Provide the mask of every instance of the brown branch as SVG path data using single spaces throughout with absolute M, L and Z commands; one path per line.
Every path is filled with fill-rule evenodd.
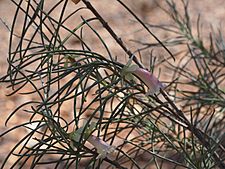
M 86 6 L 96 17 L 101 23 L 103 26 L 109 33 L 114 39 L 128 55 L 131 59 L 133 56 L 133 60 L 139 67 L 144 68 L 144 66 L 139 62 L 137 58 L 126 46 L 123 42 L 121 38 L 116 35 L 116 34 L 108 24 L 96 10 L 88 0 L 83 0 L 83 2 Z
M 142 64 L 138 61 L 137 57 L 129 50 L 123 42 L 121 38 L 116 35 L 116 34 L 108 24 L 96 10 L 91 4 L 88 0 L 83 0 L 83 2 L 86 6 L 96 17 L 101 23 L 103 26 L 116 41 L 121 47 L 129 56 L 130 58 L 133 57 L 133 60 L 139 67 L 144 68 Z M 199 129 L 195 127 L 187 120 L 182 111 L 179 110 L 176 106 L 169 98 L 163 90 L 161 90 L 161 92 L 165 98 L 171 105 L 175 110 L 176 111 L 178 116 L 182 117 L 183 121 L 185 122 L 188 127 L 187 127 L 190 131 L 194 133 L 194 134 L 202 144 L 209 152 L 210 150 L 210 144 L 205 138 L 203 135 L 203 134 Z M 164 47 L 174 60 L 175 60 L 174 56 L 172 54 L 162 43 L 141 21 L 131 10 L 120 1 L 118 0 L 118 2 L 122 4 L 135 18 L 139 21 L 152 36 Z M 213 152 L 212 155 L 216 162 L 218 162 L 218 167 L 222 169 L 224 169 L 225 167 L 225 165 L 216 152 Z
M 116 0 L 133 16 L 140 24 L 141 24 L 154 39 L 166 50 L 173 59 L 175 62 L 175 59 L 173 55 L 167 47 L 158 39 L 156 35 L 153 34 L 150 30 L 143 22 L 132 10 L 127 7 L 129 6 L 125 6 L 127 5 L 120 0 Z
M 161 92 L 164 97 L 175 110 L 179 116 L 181 116 L 184 120 L 183 122 L 189 127 L 186 127 L 190 130 L 189 131 L 193 133 L 198 139 L 201 143 L 207 150 L 207 151 L 211 153 L 211 147 L 212 147 L 208 141 L 207 142 L 206 137 L 211 138 L 208 136 L 199 129 L 197 128 L 189 122 L 189 121 L 184 115 L 182 111 L 177 108 L 177 107 L 169 98 L 163 90 L 161 90 Z M 218 167 L 221 169 L 225 169 L 225 165 L 223 161 L 222 161 L 217 153 L 218 152 L 212 152 L 212 155 L 214 159 L 218 164 Z

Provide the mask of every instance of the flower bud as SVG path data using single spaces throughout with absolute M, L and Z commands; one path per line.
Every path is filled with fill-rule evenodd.
M 147 70 L 142 68 L 137 68 L 137 69 L 133 71 L 134 76 L 135 75 L 142 81 L 146 84 L 148 88 L 148 93 L 146 94 L 154 95 L 152 94 L 159 92 L 161 88 L 162 90 L 164 87 L 164 85 L 152 74 Z
M 95 147 L 99 155 L 98 154 L 97 159 L 108 157 L 115 151 L 115 147 L 110 145 L 104 141 L 97 137 L 93 135 L 90 135 L 87 140 L 90 143 Z
M 140 79 L 143 83 L 144 82 L 146 86 L 147 84 L 148 90 L 147 95 L 153 95 L 153 94 L 158 92 L 165 87 L 154 75 L 147 70 L 139 67 L 138 65 L 132 65 L 130 60 L 129 59 L 127 66 L 126 64 L 122 70 L 121 75 L 127 80 L 133 80 L 133 75 L 134 75 Z

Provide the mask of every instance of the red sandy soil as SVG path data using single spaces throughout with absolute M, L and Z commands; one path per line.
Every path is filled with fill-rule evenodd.
M 110 0 L 91 0 L 95 6 L 100 12 L 116 32 L 124 41 L 129 47 L 132 51 L 137 49 L 135 44 L 129 41 L 131 39 L 141 40 L 146 39 L 146 35 L 142 30 L 139 34 L 135 32 L 141 28 L 139 25 L 133 23 L 130 17 L 127 12 L 116 3 L 115 3 Z M 210 29 L 210 24 L 216 29 L 223 25 L 224 25 L 225 8 L 225 0 L 190 0 L 190 14 L 193 22 L 196 23 L 197 17 L 200 12 L 201 16 L 201 20 L 204 24 L 203 28 L 205 33 Z M 27 100 L 32 99 L 30 96 L 21 97 L 20 95 L 15 95 L 8 97 L 5 95 L 11 91 L 6 88 L 7 84 L 0 84 L 0 133 L 6 130 L 14 124 L 20 124 L 24 120 L 24 116 L 20 114 L 15 116 L 10 122 L 8 127 L 3 126 L 5 121 L 10 112 L 16 108 L 19 105 L 23 103 Z M 137 14 L 141 18 L 146 22 L 151 23 L 158 24 L 167 22 L 167 18 L 155 5 L 153 0 L 149 0 L 129 1 L 127 0 L 128 4 Z M 7 64 L 6 60 L 7 58 L 8 46 L 9 32 L 4 24 L 0 22 L 0 77 L 6 73 L 7 68 Z M 10 134 L 0 139 L 0 165 L 6 155 L 21 135 L 27 131 L 22 130 L 19 132 Z M 0 0 L 0 18 L 10 27 L 14 13 L 15 7 L 10 0 Z M 104 31 L 101 27 L 97 28 L 102 32 L 104 38 L 108 39 L 110 40 L 106 40 L 109 46 L 112 50 L 115 55 L 125 57 L 125 55 L 114 41 L 109 38 L 109 34 Z M 158 36 L 162 38 L 166 37 L 168 35 L 165 32 L 154 29 L 154 33 Z M 78 5 L 74 5 L 72 2 L 68 9 L 68 10 L 72 11 L 77 8 L 83 5 L 82 2 Z M 11 158 L 8 162 L 5 168 L 7 169 L 14 162 L 16 158 Z M 65 106 L 65 112 L 72 112 L 70 106 Z M 147 56 L 143 56 L 144 62 L 148 60 Z M 149 41 L 152 41 L 152 37 L 149 37 Z M 163 1 L 158 1 L 160 4 Z M 28 163 L 27 166 L 28 169 Z

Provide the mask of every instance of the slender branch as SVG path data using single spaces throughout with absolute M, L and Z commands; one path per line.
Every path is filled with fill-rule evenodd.
M 110 34 L 114 39 L 128 55 L 131 59 L 133 56 L 133 60 L 139 67 L 144 68 L 144 66 L 139 62 L 137 58 L 126 46 L 123 42 L 121 38 L 117 36 L 117 35 L 113 30 L 108 24 L 96 10 L 88 0 L 83 0 L 83 2 L 86 6 L 99 20 L 103 26 Z
M 122 1 L 118 0 L 117 1 L 127 10 L 128 10 L 129 13 L 143 26 L 147 31 L 148 32 L 149 32 L 152 37 L 154 37 L 155 40 L 166 50 L 173 59 L 175 62 L 175 59 L 173 55 L 167 47 L 158 39 L 156 35 L 153 34 L 150 30 L 142 21 L 132 10 L 127 7 L 127 5 L 125 5 Z
M 210 152 L 211 145 L 210 144 L 205 138 L 206 137 L 202 135 L 206 135 L 205 133 L 203 134 L 201 130 L 192 125 L 184 115 L 182 111 L 178 109 L 176 105 L 172 102 L 163 90 L 161 90 L 161 94 L 162 93 L 164 97 L 176 111 L 178 115 L 184 118 L 184 121 L 188 127 L 188 128 L 198 139 L 205 148 Z M 220 159 L 219 155 L 215 152 L 213 152 L 212 155 L 216 162 L 218 162 L 218 166 L 220 169 L 224 169 L 225 167 L 225 166 L 224 162 Z
M 134 56 L 133 57 L 134 62 L 142 68 L 144 68 L 143 67 L 138 60 L 135 55 L 132 54 L 130 50 L 126 47 L 121 38 L 120 39 L 108 24 L 95 9 L 88 0 L 83 0 L 84 3 L 88 9 L 92 11 L 92 12 L 99 20 L 102 24 L 103 26 L 110 34 L 122 48 L 129 56 L 130 57 Z M 177 112 L 184 120 L 187 124 L 190 131 L 192 131 L 199 140 L 203 145 L 208 150 L 210 147 L 209 143 L 206 141 L 199 130 L 189 123 L 189 122 L 182 113 L 176 106 L 167 96 L 165 92 L 161 90 L 162 93 L 166 99 L 175 109 Z M 213 156 L 216 161 L 218 161 L 219 165 L 218 165 L 221 169 L 225 168 L 225 165 L 221 160 L 216 152 L 215 153 L 214 151 Z M 175 59 L 171 53 L 162 43 L 146 26 L 142 24 L 155 39 L 167 50 L 174 60 L 176 60 Z M 118 1 L 141 23 L 142 23 L 138 17 L 128 8 L 120 1 Z

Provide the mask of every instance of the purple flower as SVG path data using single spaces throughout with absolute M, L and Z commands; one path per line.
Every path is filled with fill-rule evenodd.
M 146 94 L 154 95 L 152 94 L 159 92 L 161 88 L 162 90 L 164 87 L 164 85 L 152 74 L 147 70 L 142 68 L 137 68 L 137 69 L 133 71 L 133 74 L 137 76 L 142 81 L 146 84 L 148 88 L 148 93 Z
M 90 135 L 87 140 L 90 143 L 96 148 L 99 155 L 98 154 L 97 159 L 108 157 L 115 151 L 115 147 L 110 145 L 104 141 L 97 137 L 93 135 Z
M 75 131 L 71 132 L 69 135 L 69 136 L 72 142 L 73 141 L 78 142 L 81 140 L 79 139 L 86 140 L 96 148 L 98 154 L 97 159 L 108 157 L 114 152 L 116 148 L 115 147 L 110 145 L 104 141 L 97 137 L 91 134 L 95 129 L 96 125 L 96 123 L 95 122 L 91 122 L 86 128 L 85 126 L 86 124 Z M 71 141 L 71 147 L 73 147 L 73 145 Z
M 147 84 L 148 90 L 147 95 L 153 95 L 153 94 L 158 92 L 165 87 L 154 75 L 147 70 L 142 68 L 140 68 L 136 65 L 131 65 L 131 61 L 128 61 L 128 64 L 123 67 L 121 75 L 127 80 L 132 80 L 134 75 L 140 79 L 143 83 L 144 82 L 146 86 Z

